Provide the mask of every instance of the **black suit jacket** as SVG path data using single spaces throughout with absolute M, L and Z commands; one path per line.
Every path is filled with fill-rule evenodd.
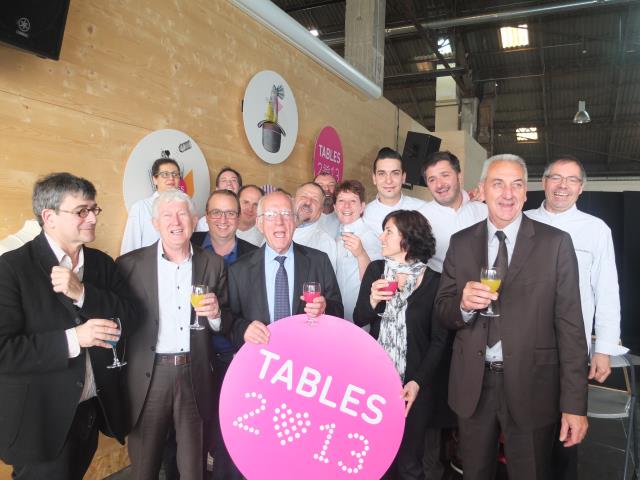
M 259 248 L 257 246 L 237 237 L 236 236 L 237 248 L 237 259 L 246 254 Z M 209 232 L 194 232 L 191 237 L 192 244 L 197 246 L 202 247 L 203 243 L 205 239 Z
M 232 340 L 238 349 L 244 342 L 244 333 L 246 329 L 253 320 L 259 320 L 266 324 L 270 322 L 264 267 L 265 244 L 263 246 L 241 258 L 229 268 L 229 296 L 233 317 Z M 304 313 L 304 305 L 301 299 L 303 282 L 316 281 L 321 283 L 322 293 L 326 300 L 326 307 L 325 314 L 343 318 L 344 311 L 340 292 L 334 272 L 328 257 L 325 253 L 318 250 L 293 243 L 294 259 L 294 285 L 292 315 Z
M 159 308 L 157 270 L 157 257 L 158 241 L 151 246 L 132 251 L 118 258 L 116 262 L 135 299 L 138 312 L 138 328 L 129 336 L 127 345 L 128 363 L 128 373 L 126 381 L 130 413 L 130 428 L 134 427 L 142 410 L 154 371 L 155 351 L 159 326 Z M 200 319 L 201 324 L 207 328 L 200 330 L 190 330 L 191 372 L 193 389 L 200 416 L 203 420 L 209 420 L 213 414 L 213 377 L 211 367 L 212 354 L 211 337 L 213 333 L 207 321 Z M 194 245 L 192 260 L 192 273 L 193 283 L 209 285 L 218 298 L 222 316 L 222 333 L 229 329 L 231 324 L 231 317 L 228 305 L 227 278 L 222 258 Z
M 117 369 L 106 369 L 113 359 L 111 350 L 98 347 L 83 349 L 78 357 L 69 359 L 65 330 L 83 323 L 86 319 L 119 316 L 123 327 L 123 338 L 129 333 L 134 316 L 125 285 L 118 274 L 113 260 L 103 252 L 84 246 L 84 268 L 83 279 L 85 298 L 82 308 L 77 309 L 70 298 L 53 291 L 50 276 L 51 270 L 58 262 L 43 233 L 17 250 L 9 251 L 0 257 L 0 458 L 8 464 L 21 464 L 48 461 L 57 457 L 63 446 L 76 411 L 85 380 L 86 354 L 90 356 L 104 421 L 100 427 L 102 431 L 123 443 L 126 432 L 125 414 L 120 381 L 121 372 Z
M 499 319 L 504 361 L 504 387 L 507 404 L 513 418 L 521 428 L 536 428 L 557 422 L 559 412 L 586 415 L 587 403 L 587 354 L 578 283 L 578 266 L 571 238 L 568 234 L 550 226 L 534 221 L 523 215 L 507 275 L 501 287 L 500 300 L 501 315 Z M 474 412 L 480 399 L 489 321 L 493 321 L 477 314 L 468 324 L 463 321 L 460 306 L 462 290 L 469 280 L 478 281 L 481 268 L 487 261 L 487 222 L 483 221 L 453 235 L 445 259 L 436 306 L 436 316 L 446 327 L 457 330 L 453 348 L 449 387 L 449 403 L 460 417 L 469 418 Z

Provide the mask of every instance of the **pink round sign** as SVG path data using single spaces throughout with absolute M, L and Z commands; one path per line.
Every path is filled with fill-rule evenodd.
M 399 376 L 386 353 L 371 336 L 350 322 L 331 316 L 321 316 L 315 325 L 307 325 L 305 315 L 295 315 L 269 325 L 271 337 L 268 345 L 245 344 L 235 357 L 225 377 L 220 400 L 220 422 L 225 443 L 236 465 L 248 479 L 333 479 L 346 478 L 379 479 L 391 463 L 400 445 L 404 427 L 404 403 L 401 398 L 402 387 Z
M 320 173 L 326 173 L 331 175 L 335 178 L 337 182 L 341 182 L 343 177 L 344 163 L 344 159 L 342 145 L 337 131 L 332 126 L 326 126 L 320 132 L 316 140 L 314 152 L 314 177 Z

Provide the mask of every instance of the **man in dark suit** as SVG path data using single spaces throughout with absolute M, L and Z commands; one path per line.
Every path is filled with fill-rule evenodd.
M 237 195 L 232 190 L 217 190 L 212 192 L 207 202 L 205 218 L 209 228 L 209 232 L 194 232 L 191 238 L 192 243 L 222 257 L 227 267 L 235 262 L 243 255 L 257 249 L 258 247 L 236 236 L 240 218 L 240 203 Z M 233 463 L 223 441 L 219 425 L 218 408 L 220 391 L 224 377 L 236 351 L 229 338 L 223 335 L 213 335 L 213 347 L 214 355 L 213 364 L 215 381 L 214 392 L 215 431 L 212 443 L 209 447 L 214 459 L 213 470 L 213 477 L 229 480 L 240 479 L 241 475 Z M 167 471 L 172 468 L 167 466 Z
M 33 210 L 44 232 L 25 245 L 0 257 L 0 459 L 13 466 L 13 479 L 81 480 L 87 470 L 97 447 L 98 429 L 123 443 L 126 432 L 124 404 L 120 389 L 120 370 L 107 368 L 114 360 L 108 341 L 116 341 L 120 334 L 117 323 L 108 319 L 119 317 L 125 336 L 133 317 L 126 287 L 117 273 L 113 260 L 103 252 L 83 246 L 95 239 L 96 216 L 102 211 L 95 202 L 96 192 L 91 182 L 67 173 L 54 173 L 38 181 L 33 192 Z
M 229 268 L 229 297 L 233 315 L 232 336 L 239 346 L 245 341 L 256 343 L 268 343 L 270 332 L 265 325 L 284 317 L 305 312 L 312 317 L 326 314 L 342 317 L 344 312 L 335 274 L 327 255 L 323 252 L 296 244 L 292 241 L 295 224 L 292 198 L 279 190 L 262 197 L 259 203 L 257 226 L 265 237 L 266 243 L 259 249 L 241 258 Z M 309 281 L 321 282 L 322 294 L 311 303 L 302 303 L 302 284 Z
M 584 438 L 587 428 L 587 355 L 580 304 L 577 261 L 570 236 L 552 227 L 533 221 L 521 214 L 526 195 L 527 175 L 525 162 L 515 155 L 498 155 L 485 161 L 479 185 L 488 206 L 488 219 L 453 235 L 445 260 L 436 307 L 436 315 L 446 327 L 457 330 L 453 351 L 449 388 L 449 403 L 459 418 L 464 479 L 493 479 L 498 451 L 498 435 L 503 431 L 509 477 L 520 480 L 549 478 L 552 441 L 558 416 L 563 416 L 559 437 L 567 447 L 576 444 Z M 481 268 L 493 265 L 503 272 L 499 293 L 491 293 L 489 287 L 478 282 Z M 497 298 L 500 317 L 487 317 L 481 311 Z
M 191 199 L 179 189 L 161 193 L 153 205 L 153 223 L 160 233 L 160 240 L 153 245 L 133 251 L 119 258 L 116 262 L 139 305 L 139 328 L 128 340 L 129 361 L 127 382 L 132 432 L 129 436 L 129 452 L 132 462 L 132 479 L 157 478 L 168 431 L 173 427 L 176 433 L 178 469 L 182 478 L 201 480 L 207 465 L 204 450 L 204 426 L 213 416 L 213 377 L 211 367 L 211 335 L 223 330 L 231 323 L 227 303 L 226 274 L 222 259 L 190 244 L 190 238 L 197 219 Z M 190 303 L 192 285 L 207 285 L 212 292 L 205 295 L 193 313 Z M 200 329 L 193 328 L 198 322 Z

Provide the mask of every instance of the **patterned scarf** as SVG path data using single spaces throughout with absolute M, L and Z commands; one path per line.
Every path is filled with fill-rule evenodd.
M 418 278 L 425 270 L 426 266 L 423 262 L 405 263 L 400 263 L 385 256 L 385 265 L 384 272 L 385 276 L 397 278 L 398 273 L 406 275 L 406 280 L 402 290 L 398 289 L 395 295 L 386 303 L 386 307 L 381 320 L 378 342 L 391 358 L 401 378 L 403 385 L 406 366 L 407 340 L 406 317 L 407 299 L 414 290 Z

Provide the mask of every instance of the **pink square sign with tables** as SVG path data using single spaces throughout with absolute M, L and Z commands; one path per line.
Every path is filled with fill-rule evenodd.
M 379 479 L 391 463 L 401 442 L 404 426 L 404 403 L 401 397 L 402 387 L 399 376 L 387 354 L 370 335 L 350 322 L 331 316 L 320 316 L 315 324 L 308 324 L 306 315 L 295 315 L 270 324 L 271 337 L 268 345 L 245 344 L 235 357 L 227 372 L 222 389 L 220 403 L 220 422 L 225 443 L 236 465 L 248 479 L 337 479 L 344 478 Z

